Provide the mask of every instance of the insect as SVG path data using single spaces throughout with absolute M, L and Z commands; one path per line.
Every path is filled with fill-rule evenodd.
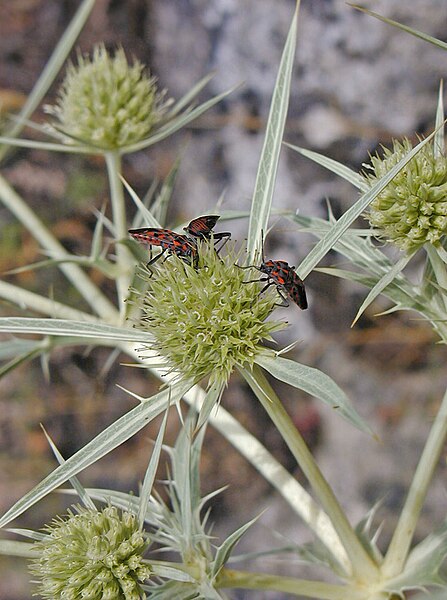
M 150 246 L 155 246 L 159 247 L 163 250 L 147 263 L 148 266 L 154 263 L 166 253 L 177 256 L 191 263 L 195 264 L 197 257 L 197 249 L 195 240 L 185 235 L 179 234 L 168 229 L 158 228 L 140 228 L 136 229 L 131 229 L 127 232 L 139 242 L 144 243 Z
M 278 260 L 264 260 L 259 267 L 254 267 L 267 276 L 257 281 L 267 282 L 261 292 L 263 292 L 272 285 L 276 285 L 277 291 L 284 302 L 278 306 L 289 306 L 288 297 L 297 304 L 300 309 L 304 310 L 308 308 L 306 293 L 304 283 L 294 270 L 294 267 L 290 266 L 286 261 Z M 285 297 L 282 292 L 285 292 Z
M 231 232 L 222 232 L 214 233 L 212 230 L 220 216 L 216 215 L 204 215 L 192 220 L 184 230 L 191 236 L 195 238 L 209 240 L 212 235 L 215 242 L 225 240 L 220 247 L 219 250 L 222 248 L 231 236 Z
M 289 265 L 286 261 L 280 260 L 265 260 L 264 253 L 264 245 L 262 236 L 262 262 L 260 266 L 252 265 L 244 267 L 239 267 L 244 269 L 251 268 L 255 268 L 266 276 L 260 279 L 248 281 L 243 283 L 262 282 L 267 282 L 260 293 L 262 293 L 272 285 L 276 286 L 277 291 L 283 302 L 277 306 L 285 307 L 289 305 L 288 297 L 303 310 L 308 308 L 306 293 L 304 283 L 297 274 L 294 267 Z

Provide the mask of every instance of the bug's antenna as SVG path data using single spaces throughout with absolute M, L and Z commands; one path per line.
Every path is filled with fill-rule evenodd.
M 262 258 L 262 262 L 265 263 L 264 246 L 264 236 L 262 228 L 261 230 L 261 240 Z

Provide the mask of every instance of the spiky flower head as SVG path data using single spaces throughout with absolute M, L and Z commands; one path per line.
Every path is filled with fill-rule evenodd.
M 380 235 L 407 253 L 414 252 L 426 243 L 437 245 L 442 237 L 447 233 L 447 161 L 445 155 L 435 156 L 433 142 L 427 142 L 419 151 L 372 202 L 367 216 L 372 226 L 378 230 Z M 392 150 L 384 148 L 383 157 L 375 156 L 371 157 L 371 164 L 366 166 L 370 171 L 365 175 L 371 186 L 394 167 L 412 148 L 411 142 L 406 138 L 402 142 L 394 140 Z
M 198 265 L 191 265 L 174 255 L 154 269 L 153 277 L 148 277 L 149 289 L 141 300 L 142 317 L 138 326 L 152 333 L 155 341 L 152 347 L 165 359 L 168 367 L 186 378 L 196 382 L 206 376 L 210 376 L 210 382 L 225 383 L 236 365 L 252 366 L 258 353 L 263 351 L 262 340 L 271 339 L 271 332 L 285 328 L 287 323 L 276 321 L 266 321 L 278 299 L 273 289 L 261 295 L 258 283 L 244 283 L 247 271 L 236 267 L 237 256 L 231 248 L 224 258 L 219 257 L 211 244 L 198 242 Z
M 143 562 L 142 556 L 148 545 L 147 541 L 139 527 L 135 515 L 127 512 L 120 513 L 115 507 L 109 506 L 100 511 L 87 510 L 77 506 L 76 512 L 69 511 L 66 519 L 58 518 L 46 527 L 47 538 L 35 543 L 34 548 L 37 556 L 32 562 L 30 570 L 39 580 L 39 587 L 38 591 L 42 598 L 54 600 L 138 600 L 146 597 L 139 584 L 150 578 L 151 568 Z
M 47 111 L 58 119 L 52 126 L 65 133 L 67 142 L 89 144 L 106 150 L 123 148 L 130 144 L 144 139 L 162 115 L 167 103 L 163 102 L 163 93 L 158 92 L 155 78 L 147 75 L 144 71 L 144 67 L 137 59 L 128 64 L 123 48 L 118 48 L 112 57 L 102 44 L 94 48 L 92 57 L 78 55 L 78 65 L 70 64 L 60 90 L 56 105 L 47 107 Z

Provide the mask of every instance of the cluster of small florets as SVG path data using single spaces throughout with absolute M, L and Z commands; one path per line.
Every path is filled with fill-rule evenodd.
M 121 148 L 144 139 L 162 115 L 166 105 L 163 101 L 163 94 L 158 92 L 155 78 L 147 75 L 142 64 L 136 60 L 130 66 L 122 48 L 117 49 L 112 58 L 102 44 L 94 49 L 92 58 L 80 55 L 76 66 L 72 64 L 68 67 L 65 79 L 61 87 L 58 100 L 55 106 L 47 107 L 48 112 L 54 115 L 57 119 L 53 126 L 67 135 L 66 142 L 90 144 L 104 150 Z
M 427 142 L 414 157 L 393 179 L 389 184 L 372 202 L 367 216 L 372 226 L 378 230 L 380 236 L 393 243 L 406 252 L 411 254 L 426 243 L 437 245 L 447 232 L 447 161 L 444 155 L 435 155 L 433 142 Z M 372 185 L 394 167 L 412 148 L 411 142 L 406 139 L 401 142 L 394 141 L 392 149 L 384 149 L 383 156 L 373 156 L 366 175 L 368 182 Z
M 211 380 L 225 383 L 236 365 L 252 365 L 257 355 L 262 350 L 261 341 L 271 338 L 271 333 L 285 327 L 285 322 L 265 321 L 274 308 L 277 298 L 275 291 L 271 289 L 260 297 L 257 283 L 244 283 L 245 271 L 235 265 L 237 257 L 231 250 L 221 259 L 215 251 L 213 245 L 204 242 L 198 244 L 198 264 L 192 266 L 174 255 L 164 262 L 161 268 L 155 267 L 153 275 L 148 279 L 149 289 L 141 301 L 142 316 L 139 326 L 151 332 L 155 340 L 152 348 L 165 358 L 169 369 L 195 382 L 209 375 Z
M 120 513 L 116 508 L 111 506 L 99 511 L 77 508 L 77 514 L 69 510 L 67 519 L 58 518 L 46 527 L 46 538 L 34 544 L 36 557 L 32 562 L 31 571 L 39 580 L 39 593 L 42 598 L 54 600 L 139 600 L 146 597 L 140 584 L 149 579 L 151 572 L 150 567 L 143 562 L 143 554 L 149 544 L 139 527 L 135 515 L 127 512 Z

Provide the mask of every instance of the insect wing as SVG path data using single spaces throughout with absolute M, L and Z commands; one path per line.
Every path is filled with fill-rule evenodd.
M 196 246 L 193 240 L 192 240 L 185 235 L 177 234 L 173 232 L 169 239 L 165 241 L 166 246 L 171 252 L 176 254 L 180 256 L 190 256 L 196 254 Z
M 149 245 L 160 246 L 164 247 L 164 243 L 169 241 L 171 237 L 174 232 L 166 229 L 158 228 L 140 228 L 138 229 L 132 229 L 128 230 L 129 234 L 140 243 L 144 243 Z
M 288 294 L 293 301 L 297 304 L 300 309 L 304 310 L 308 308 L 308 305 L 305 287 L 303 282 L 293 270 L 293 278 L 288 284 L 286 289 Z
M 205 215 L 192 220 L 184 230 L 191 235 L 196 237 L 205 238 L 209 237 L 213 228 L 217 222 L 220 217 L 216 215 Z

